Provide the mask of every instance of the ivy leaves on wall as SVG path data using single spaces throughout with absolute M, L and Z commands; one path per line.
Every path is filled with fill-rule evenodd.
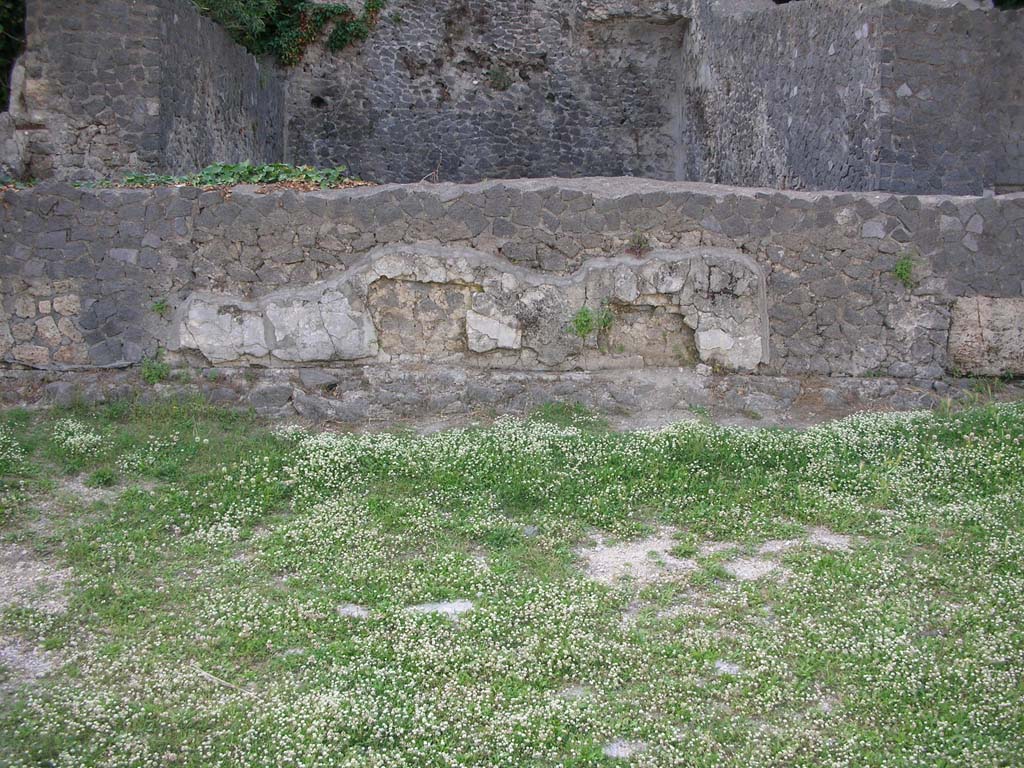
M 366 0 L 363 9 L 358 13 L 345 3 L 315 3 L 308 0 L 193 0 L 198 7 L 220 23 L 242 44 L 253 53 L 275 55 L 283 65 L 290 66 L 299 62 L 308 48 L 326 33 L 325 46 L 331 51 L 340 51 L 355 42 L 365 40 L 377 23 L 387 0 Z

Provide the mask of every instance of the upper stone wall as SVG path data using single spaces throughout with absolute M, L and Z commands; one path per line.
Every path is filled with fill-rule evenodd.
M 11 112 L 0 116 L 0 169 L 38 178 L 95 179 L 121 176 L 125 171 L 185 172 L 215 161 L 276 161 L 347 166 L 369 180 L 402 181 L 599 175 L 691 180 L 782 188 L 973 194 L 1024 188 L 1024 14 L 913 0 L 805 0 L 778 5 L 769 0 L 393 0 L 368 39 L 335 54 L 314 46 L 300 65 L 283 72 L 250 56 L 187 0 L 156 0 L 80 2 L 29 0 L 27 52 L 13 79 Z
M 763 0 L 588 0 L 491 0 L 487 2 L 394 0 L 369 39 L 338 54 L 315 49 L 289 76 L 289 158 L 297 163 L 346 164 L 365 177 L 385 181 L 416 181 L 435 173 L 443 180 L 472 181 L 490 177 L 622 175 L 790 188 L 980 194 L 983 189 L 1015 187 L 1021 175 L 1024 65 L 1024 13 L 939 6 L 908 0 L 808 0 L 780 5 Z
M 884 10 L 880 28 L 880 48 L 887 53 L 882 64 L 877 188 L 900 192 L 939 190 L 952 194 L 980 194 L 984 188 L 1005 191 L 1024 188 L 1024 11 L 979 11 L 960 6 L 943 9 L 930 8 L 912 0 L 893 0 Z
M 686 83 L 688 100 L 703 117 L 706 159 L 702 179 L 723 183 L 796 189 L 877 190 L 875 161 L 877 151 L 881 8 L 875 4 L 825 0 L 809 0 L 785 4 L 745 3 L 722 7 L 712 0 L 695 0 L 692 31 L 687 44 L 688 71 L 693 74 Z M 915 191 L 937 192 L 942 190 L 924 188 Z
M 776 374 L 885 375 L 934 379 L 945 372 L 1024 373 L 1024 259 L 1024 193 L 992 197 L 924 197 L 881 194 L 800 193 L 618 178 L 400 185 L 317 192 L 176 188 L 89 190 L 54 183 L 2 194 L 0 210 L 0 360 L 43 369 L 131 365 L 165 347 L 196 351 L 206 359 L 240 364 L 365 365 L 388 361 L 536 370 L 657 367 L 715 363 L 727 369 Z M 585 341 L 573 336 L 573 316 L 581 307 L 614 315 L 607 327 L 598 319 Z M 896 264 L 911 266 L 901 281 Z
M 681 101 L 680 76 L 689 2 L 661 3 L 657 11 L 605 15 L 588 9 L 580 0 L 492 0 L 488 2 L 393 0 L 368 40 L 336 54 L 317 48 L 288 73 L 289 161 L 322 165 L 344 164 L 363 177 L 383 181 L 418 181 L 436 171 L 443 180 L 467 181 L 491 177 L 630 175 L 664 179 L 701 177 L 700 127 Z
M 190 0 L 101 0 L 85 3 L 74 0 L 28 0 L 26 21 L 27 49 L 14 73 L 9 119 L 12 145 L 4 150 L 21 156 L 4 160 L 28 177 L 84 180 L 118 177 L 127 171 L 178 172 L 195 170 L 214 161 L 275 160 L 283 156 L 284 89 L 274 66 L 260 63 L 229 38 L 217 24 L 199 15 Z

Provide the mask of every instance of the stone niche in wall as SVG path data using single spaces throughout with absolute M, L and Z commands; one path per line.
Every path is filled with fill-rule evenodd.
M 526 370 L 558 370 L 684 366 L 702 362 L 735 371 L 752 371 L 769 360 L 765 277 L 757 264 L 741 252 L 719 248 L 695 248 L 589 260 L 573 275 L 559 276 L 528 269 L 479 251 L 424 244 L 381 247 L 335 278 L 286 289 L 248 300 L 225 293 L 197 292 L 188 297 L 177 312 L 170 349 L 195 351 L 213 364 L 287 366 L 299 364 L 427 362 Z

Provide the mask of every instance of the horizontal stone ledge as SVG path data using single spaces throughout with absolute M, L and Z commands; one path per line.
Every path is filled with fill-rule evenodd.
M 125 397 L 147 399 L 200 394 L 215 404 L 252 409 L 268 417 L 344 423 L 354 427 L 380 427 L 392 423 L 412 423 L 430 427 L 505 414 L 523 414 L 549 402 L 577 403 L 609 416 L 626 420 L 617 423 L 630 426 L 653 426 L 709 413 L 724 421 L 786 426 L 799 426 L 864 410 L 902 410 L 932 407 L 946 399 L 973 398 L 976 380 L 911 381 L 885 378 L 797 377 L 734 374 L 711 375 L 690 370 L 654 369 L 588 372 L 539 372 L 474 370 L 445 366 L 366 365 L 331 368 L 259 369 L 237 368 L 188 369 L 188 382 L 172 380 L 153 386 L 142 381 L 137 371 L 102 371 L 67 373 L 31 371 L 0 371 L 0 391 L 4 404 L 36 406 L 107 402 Z M 1020 385 L 1010 383 L 1002 394 L 1009 399 L 1024 394 Z
M 948 195 L 826 190 L 786 190 L 768 187 L 749 187 L 691 181 L 668 181 L 625 176 L 591 177 L 549 177 L 497 179 L 469 183 L 439 182 L 392 183 L 336 189 L 317 189 L 306 191 L 270 186 L 244 184 L 220 188 L 177 186 L 145 188 L 105 188 L 77 187 L 62 181 L 45 181 L 30 188 L 4 190 L 0 195 L 42 195 L 62 197 L 85 196 L 117 199 L 121 202 L 144 202 L 156 197 L 197 199 L 204 195 L 229 195 L 236 200 L 286 196 L 303 198 L 369 200 L 398 196 L 425 195 L 446 203 L 466 195 L 505 190 L 522 193 L 533 193 L 557 190 L 591 195 L 598 199 L 617 200 L 630 196 L 673 195 L 700 195 L 720 201 L 728 197 L 751 198 L 778 198 L 797 201 L 813 202 L 824 199 L 855 202 L 862 200 L 875 205 L 889 199 L 912 199 L 934 205 L 946 200 L 956 203 L 980 200 L 991 200 L 1024 204 L 1024 192 L 1014 192 L 996 196 L 984 195 Z

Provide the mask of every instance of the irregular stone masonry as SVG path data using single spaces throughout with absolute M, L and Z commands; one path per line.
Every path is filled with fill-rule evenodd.
M 977 198 L 788 192 L 618 178 L 400 185 L 314 192 L 174 188 L 90 190 L 54 183 L 4 193 L 0 234 L 0 357 L 6 365 L 53 369 L 130 365 L 180 343 L 183 316 L 203 326 L 203 307 L 233 307 L 241 326 L 255 329 L 244 355 L 228 342 L 239 365 L 274 352 L 281 364 L 354 366 L 374 362 L 428 361 L 541 370 L 594 367 L 613 361 L 596 344 L 621 344 L 629 366 L 693 365 L 703 359 L 728 368 L 774 374 L 881 375 L 934 379 L 951 372 L 1024 373 L 1020 336 L 1024 271 L 1024 194 Z M 767 348 L 758 358 L 715 355 L 692 315 L 697 306 L 660 289 L 668 300 L 617 300 L 619 339 L 590 337 L 590 355 L 572 334 L 571 317 L 584 304 L 597 312 L 614 290 L 580 293 L 581 276 L 627 265 L 629 276 L 667 258 L 695 258 L 718 252 L 734 275 L 764 275 L 763 302 L 747 289 L 711 292 L 727 300 L 707 317 L 753 323 L 757 306 L 766 310 Z M 325 309 L 342 327 L 307 322 L 321 313 L 292 312 L 292 304 L 268 311 L 275 301 L 357 284 L 366 287 Z M 560 307 L 542 325 L 547 336 L 531 335 L 521 316 L 525 294 L 547 284 Z M 431 259 L 445 271 L 434 283 L 406 279 L 410 270 L 430 270 Z M 465 263 L 481 274 L 448 275 L 469 248 L 478 253 Z M 416 344 L 444 316 L 445 341 Z M 660 303 L 683 308 L 641 323 L 646 309 Z M 970 311 L 971 303 L 986 297 L 1008 301 L 989 312 Z M 402 267 L 381 267 L 387 253 L 400 255 Z M 206 341 L 207 360 L 229 354 Z M 515 278 L 515 291 L 498 290 L 505 275 Z M 351 312 L 352 301 L 367 301 L 370 311 Z M 978 338 L 986 339 L 982 359 L 976 352 Z M 344 353 L 350 343 L 368 353 Z M 368 285 L 366 268 L 381 278 Z M 377 336 L 377 353 L 366 339 Z
M 411 182 L 430 177 L 449 181 L 548 176 L 631 176 L 790 188 L 961 194 L 1024 190 L 1024 11 L 971 10 L 959 4 L 904 0 L 807 0 L 782 4 L 766 0 L 391 0 L 368 39 L 337 53 L 313 45 L 300 65 L 285 69 L 253 58 L 186 0 L 44 0 L 28 0 L 27 49 L 13 76 L 10 114 L 0 116 L 0 170 L 39 178 L 90 179 L 117 177 L 127 171 L 190 172 L 214 161 L 286 161 L 319 165 L 344 165 L 369 180 Z
M 279 161 L 284 153 L 284 91 L 282 75 L 272 61 L 259 61 L 234 42 L 219 25 L 198 13 L 191 0 L 91 0 L 28 0 L 26 7 L 27 48 L 13 74 L 9 113 L 0 120 L 0 166 L 20 177 L 95 180 L 119 177 L 128 172 L 189 173 L 213 162 Z
M 869 378 L 741 375 L 703 375 L 692 369 L 653 368 L 625 371 L 617 370 L 532 372 L 436 365 L 373 364 L 327 368 L 311 367 L 289 368 L 220 367 L 203 369 L 191 377 L 177 376 L 157 385 L 142 384 L 136 369 L 110 369 L 69 372 L 0 369 L 0 401 L 6 405 L 96 403 L 138 396 L 144 400 L 201 394 L 218 405 L 247 407 L 269 417 L 301 417 L 367 426 L 403 422 L 436 428 L 439 420 L 451 418 L 456 422 L 502 412 L 526 413 L 549 402 L 577 402 L 597 412 L 628 418 L 617 423 L 634 427 L 654 427 L 706 412 L 725 419 L 743 419 L 761 424 L 803 425 L 868 409 L 914 409 L 935 407 L 944 399 L 977 399 L 976 379 L 924 382 L 874 377 Z M 1022 397 L 1021 385 L 1010 383 L 999 394 L 1009 400 Z
M 442 180 L 467 181 L 499 177 L 622 175 L 791 188 L 969 194 L 1024 185 L 1024 11 L 981 10 L 909 0 L 806 0 L 779 5 L 769 0 L 491 0 L 485 2 L 394 0 L 367 42 L 339 54 L 317 49 L 288 74 L 289 158 L 318 165 L 345 163 L 367 179 L 413 182 L 437 172 Z

